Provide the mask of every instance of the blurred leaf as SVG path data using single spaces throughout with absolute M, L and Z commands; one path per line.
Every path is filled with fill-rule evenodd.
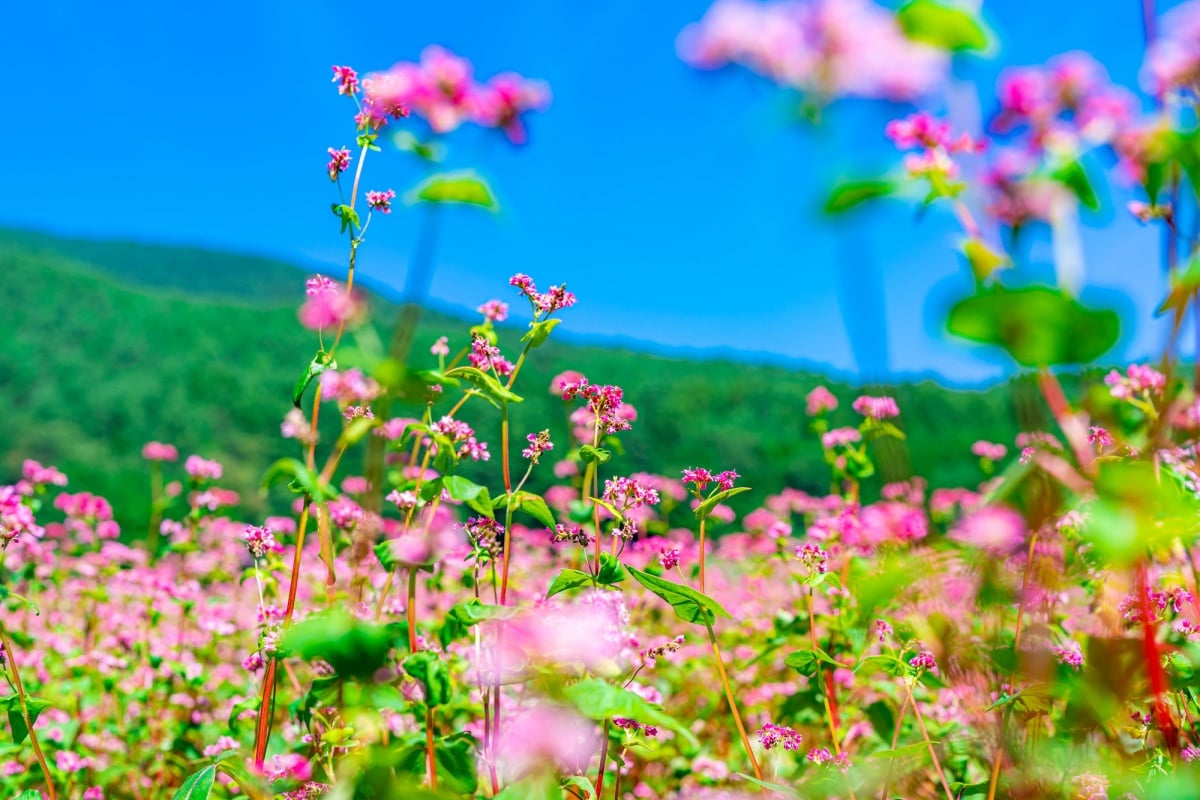
M 929 744 L 937 745 L 940 742 L 934 741 L 927 743 L 924 741 L 920 741 L 892 749 L 881 750 L 869 754 L 867 758 L 902 758 L 915 756 L 928 751 Z
M 1160 480 L 1152 464 L 1139 461 L 1101 461 L 1095 483 L 1096 498 L 1086 504 L 1088 521 L 1081 532 L 1082 539 L 1091 543 L 1097 555 L 1108 564 L 1127 564 L 1143 557 L 1152 549 L 1168 546 L 1178 538 L 1187 548 L 1194 542 L 1200 529 L 1200 504 L 1194 496 L 1187 493 L 1174 480 Z
M 426 650 L 409 655 L 403 662 L 404 671 L 418 680 L 424 688 L 425 703 L 430 706 L 443 705 L 450 701 L 452 687 L 448 667 L 435 652 Z
M 808 650 L 795 651 L 785 658 L 785 665 L 805 675 L 814 675 L 820 670 L 822 665 L 826 664 L 838 668 L 843 666 L 822 650 Z
M 798 799 L 802 796 L 794 790 L 784 785 L 772 783 L 758 779 L 753 776 L 742 773 L 735 773 L 736 776 L 748 782 L 781 795 L 787 798 L 794 798 Z
M 889 196 L 897 192 L 898 186 L 896 181 L 881 179 L 873 180 L 845 181 L 838 183 L 831 192 L 824 206 L 825 214 L 838 214 L 843 213 L 867 201 Z
M 991 250 L 982 240 L 971 238 L 963 246 L 963 251 L 975 277 L 978 282 L 984 282 L 997 271 L 1011 267 L 1012 263 L 1010 258 L 1006 255 L 997 253 Z
M 451 608 L 447 615 L 455 619 L 467 628 L 485 621 L 510 618 L 519 612 L 516 608 L 504 606 L 485 604 L 476 598 L 458 603 Z
M 326 482 L 322 481 L 316 472 L 309 469 L 298 459 L 285 457 L 279 459 L 268 468 L 261 482 L 262 489 L 267 490 L 285 480 L 289 480 L 288 487 L 292 492 L 307 495 L 314 500 L 319 501 L 335 499 L 339 494 Z
M 370 679 L 386 663 L 394 642 L 394 635 L 387 627 L 363 623 L 341 612 L 330 612 L 311 616 L 288 629 L 283 638 L 283 649 L 309 661 L 320 659 L 329 663 L 340 678 Z
M 600 678 L 589 678 L 572 685 L 565 690 L 564 695 L 585 717 L 598 721 L 618 717 L 631 719 L 643 724 L 650 724 L 673 731 L 685 740 L 692 749 L 698 747 L 698 741 L 687 727 L 667 714 L 658 706 L 652 704 L 630 690 L 613 685 Z
M 411 153 L 426 161 L 435 163 L 441 161 L 444 156 L 444 147 L 437 143 L 422 143 L 410 130 L 402 129 L 394 133 L 393 142 L 398 149 Z
M 478 788 L 476 741 L 470 733 L 461 732 L 435 739 L 434 748 L 434 760 L 440 786 L 461 795 L 473 795 Z M 426 744 L 423 737 L 417 737 L 398 748 L 394 755 L 394 768 L 399 772 L 414 775 L 425 775 L 428 769 Z
M 897 10 L 897 19 L 906 36 L 911 40 L 931 45 L 953 52 L 985 50 L 989 45 L 988 31 L 972 12 L 964 8 L 930 0 L 912 0 Z
M 1040 286 L 1011 289 L 995 285 L 955 304 L 948 315 L 947 328 L 951 334 L 973 341 L 1002 347 L 1023 367 L 1092 362 L 1115 345 L 1119 337 L 1120 321 L 1116 312 L 1107 309 L 1093 310 L 1056 290 Z
M 563 782 L 563 788 L 571 787 L 574 791 L 574 794 L 584 800 L 598 800 L 593 784 L 585 777 L 578 775 L 567 777 Z
M 670 604 L 679 618 L 685 621 L 710 627 L 717 617 L 731 618 L 730 614 L 711 598 L 686 586 L 659 578 L 632 567 L 626 567 L 627 571 L 643 586 Z
M 580 448 L 580 456 L 584 464 L 594 462 L 601 464 L 606 463 L 611 457 L 611 452 L 607 450 L 590 445 L 585 445 Z
M 506 786 L 493 800 L 564 800 L 564 792 L 557 780 L 546 776 L 530 778 Z
M 441 173 L 431 176 L 408 193 L 405 198 L 408 203 L 422 202 L 464 204 L 471 205 L 494 211 L 499 207 L 489 184 L 473 170 Z
M 1050 175 L 1073 192 L 1083 206 L 1093 211 L 1099 210 L 1101 204 L 1090 179 L 1080 162 L 1076 160 L 1071 160 L 1054 170 Z

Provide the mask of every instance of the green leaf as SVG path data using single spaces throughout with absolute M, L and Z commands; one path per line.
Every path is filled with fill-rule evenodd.
M 896 181 L 881 179 L 872 180 L 844 181 L 837 184 L 831 192 L 824 206 L 825 214 L 841 214 L 866 202 L 895 194 L 898 189 Z
M 533 777 L 506 786 L 493 800 L 564 800 L 564 792 L 557 780 L 549 776 Z
M 927 744 L 924 740 L 900 747 L 892 749 L 887 749 L 874 752 L 868 755 L 868 758 L 902 758 L 917 755 L 928 751 L 929 744 L 937 745 L 939 741 L 933 741 Z
M 576 790 L 573 794 L 584 800 L 598 800 L 594 787 L 591 781 L 584 777 L 576 774 L 565 779 L 562 784 L 564 788 L 570 787 Z
M 217 769 L 216 764 L 211 764 L 192 774 L 183 782 L 173 796 L 171 800 L 205 800 L 209 798 L 214 785 Z
M 557 523 L 552 512 L 542 497 L 533 493 L 525 491 L 520 491 L 511 496 L 512 507 L 514 511 L 520 511 L 529 516 L 548 528 L 553 529 Z M 493 505 L 497 508 L 506 508 L 509 503 L 509 495 L 503 495 L 493 500 Z
M 529 343 L 529 349 L 535 349 L 544 344 L 555 327 L 561 322 L 561 318 L 551 318 L 535 322 L 530 322 L 530 329 L 526 334 L 522 336 L 521 341 Z
M 599 721 L 616 717 L 628 718 L 644 724 L 651 724 L 673 731 L 685 740 L 692 749 L 698 747 L 697 740 L 688 728 L 667 714 L 659 707 L 648 702 L 630 690 L 615 686 L 600 678 L 588 678 L 568 687 L 563 695 L 587 718 Z
M 388 655 L 394 644 L 394 635 L 388 627 L 363 623 L 341 612 L 331 612 L 312 616 L 288 628 L 283 639 L 283 649 L 306 660 L 322 659 L 331 665 L 340 678 L 370 679 L 388 660 Z
M 43 796 L 41 792 L 33 789 L 29 789 L 22 792 L 21 794 L 17 796 L 16 800 L 43 800 Z
M 978 282 L 984 282 L 996 272 L 1003 269 L 1011 267 L 1012 263 L 1010 258 L 1005 255 L 997 253 L 980 240 L 971 238 L 963 246 L 963 251 L 975 277 Z
M 475 367 L 460 366 L 446 373 L 454 377 L 460 377 L 471 385 L 488 400 L 498 407 L 503 403 L 516 403 L 523 402 L 523 398 L 507 389 L 493 376 Z
M 750 491 L 750 487 L 735 487 L 730 489 L 717 492 L 702 501 L 695 511 L 695 515 L 697 519 L 707 517 L 710 512 L 720 503 L 732 497 L 745 492 Z
M 28 737 L 28 729 L 21 706 L 20 697 L 14 694 L 0 700 L 6 707 L 11 728 L 14 744 L 20 744 Z M 25 700 L 31 723 L 35 724 L 41 712 L 53 705 L 48 701 L 27 695 Z
M 1051 173 L 1051 177 L 1072 191 L 1083 206 L 1093 211 L 1099 210 L 1101 204 L 1090 179 L 1080 162 L 1076 160 L 1071 160 L 1060 166 Z
M 1195 542 L 1199 533 L 1200 507 L 1195 497 L 1184 490 L 1175 481 L 1161 478 L 1153 464 L 1141 461 L 1099 462 L 1095 486 L 1096 497 L 1084 505 L 1086 522 L 1080 537 L 1091 543 L 1098 557 L 1110 564 L 1128 564 L 1145 556 L 1148 550 L 1168 548 L 1178 537 L 1186 550 Z
M 293 403 L 296 408 L 300 408 L 305 391 L 314 378 L 326 371 L 338 368 L 331 355 L 323 350 L 320 350 L 309 364 L 304 373 L 294 386 L 292 396 Z
M 360 219 L 356 211 L 351 206 L 344 204 L 332 204 L 331 208 L 335 216 L 339 218 L 341 224 L 339 233 L 345 233 L 348 231 L 353 235 L 355 229 L 361 228 L 361 224 Z
M 600 464 L 605 463 L 611 459 L 612 454 L 608 450 L 590 445 L 585 445 L 580 448 L 580 455 L 581 459 L 585 464 L 593 462 Z
M 584 586 L 590 586 L 594 583 L 592 575 L 576 569 L 566 568 L 555 577 L 547 591 L 547 598 L 551 597 L 560 593 Z
M 714 622 L 716 617 L 733 618 L 715 600 L 688 587 L 659 578 L 627 565 L 626 570 L 643 586 L 670 604 L 679 618 L 685 621 L 710 627 Z
M 758 779 L 753 776 L 742 773 L 735 773 L 736 776 L 745 780 L 748 782 L 784 796 L 788 798 L 800 798 L 800 796 L 795 790 L 783 785 L 772 783 Z
M 305 494 L 314 500 L 319 501 L 335 499 L 339 494 L 327 483 L 322 481 L 316 472 L 309 469 L 298 459 L 285 457 L 279 459 L 268 468 L 261 482 L 261 488 L 265 491 L 287 479 L 290 491 L 299 494 Z
M 467 628 L 482 622 L 499 619 L 509 619 L 519 611 L 513 607 L 485 604 L 476 598 L 461 602 L 452 607 L 448 613 L 448 617 L 452 617 Z
M 476 740 L 470 733 L 461 732 L 444 737 L 436 738 L 434 746 L 434 760 L 440 786 L 461 795 L 474 795 L 478 787 Z M 397 772 L 412 775 L 424 775 L 427 770 L 427 753 L 424 736 L 409 742 L 395 752 L 393 766 Z
M 409 655 L 403 662 L 404 670 L 421 683 L 425 691 L 425 703 L 430 706 L 443 705 L 449 702 L 452 690 L 449 671 L 445 663 L 432 651 L 423 651 Z
M 393 142 L 398 149 L 412 153 L 423 160 L 435 163 L 441 161 L 444 155 L 444 147 L 436 143 L 422 143 L 409 130 L 403 129 L 396 132 L 393 138 Z
M 802 650 L 791 653 L 785 659 L 785 665 L 803 674 L 810 675 L 816 674 L 821 668 L 822 663 L 837 668 L 844 666 L 836 661 L 822 650 L 816 650 Z
M 452 499 L 465 502 L 476 498 L 482 493 L 487 491 L 484 487 L 460 476 L 450 475 L 442 479 L 443 487 Z
M 491 519 L 495 518 L 492 500 L 488 491 L 485 487 L 481 487 L 480 492 L 474 497 L 466 500 L 467 505 L 477 512 Z
M 599 572 L 597 576 L 597 580 L 599 584 L 609 586 L 624 580 L 625 576 L 625 572 L 619 559 L 607 552 L 602 552 L 601 555 Z
M 990 38 L 986 29 L 973 13 L 964 8 L 930 0 L 913 0 L 897 10 L 897 20 L 905 34 L 911 40 L 928 44 L 953 52 L 986 50 L 989 46 Z
M 432 175 L 408 193 L 405 199 L 410 204 L 420 202 L 462 204 L 471 205 L 497 212 L 499 206 L 488 183 L 473 170 L 448 172 Z
M 1113 347 L 1119 338 L 1120 320 L 1116 312 L 1107 309 L 1093 310 L 1052 288 L 1040 286 L 1011 289 L 997 285 L 956 303 L 949 312 L 947 328 L 951 334 L 973 341 L 1002 347 L 1022 366 L 1040 366 L 1091 362 Z

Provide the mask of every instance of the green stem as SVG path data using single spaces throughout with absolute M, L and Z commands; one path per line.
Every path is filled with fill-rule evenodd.
M 763 779 L 763 774 L 753 751 L 736 703 L 723 663 L 721 652 L 711 623 L 705 622 L 714 657 L 727 702 L 731 711 L 739 734 L 756 778 L 761 782 Z
M 57 800 L 56 792 L 49 768 L 46 761 L 34 728 L 34 722 L 29 711 L 25 692 L 20 678 L 13 647 L 5 629 L 0 625 L 0 640 L 13 680 L 13 685 L 18 696 L 21 711 L 36 758 L 42 770 L 50 800 Z

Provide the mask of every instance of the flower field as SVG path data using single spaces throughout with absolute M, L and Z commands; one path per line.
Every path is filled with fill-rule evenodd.
M 552 98 L 548 85 L 507 71 L 483 80 L 469 61 L 438 45 L 378 73 L 334 66 L 332 87 L 354 146 L 329 146 L 312 171 L 330 189 L 330 236 L 345 246 L 344 273 L 308 276 L 294 322 L 312 341 L 277 428 L 291 455 L 256 466 L 271 514 L 247 515 L 221 461 L 158 440 L 144 444 L 147 531 L 126 530 L 112 504 L 55 467 L 29 458 L 0 495 L 4 570 L 0 641 L 9 732 L 0 743 L 0 789 L 5 797 L 101 800 L 492 798 L 499 800 L 737 800 L 741 798 L 1200 798 L 1200 466 L 1200 368 L 1182 359 L 1200 303 L 1196 224 L 1200 183 L 1200 1 L 1147 14 L 1141 94 L 1115 83 L 1092 55 L 1070 51 L 1037 66 L 1009 65 L 985 92 L 983 125 L 960 120 L 937 99 L 960 64 L 997 46 L 977 12 L 942 0 L 912 0 L 896 8 L 864 0 L 720 0 L 677 37 L 678 56 L 695 69 L 748 72 L 814 122 L 837 103 L 859 102 L 898 111 L 877 137 L 894 145 L 892 171 L 831 186 L 824 212 L 842 222 L 879 203 L 904 204 L 954 221 L 968 291 L 951 302 L 941 322 L 949 335 L 1003 357 L 1031 382 L 1048 424 L 970 446 L 974 477 L 960 486 L 934 486 L 920 475 L 885 481 L 885 449 L 905 439 L 906 404 L 866 387 L 848 400 L 819 385 L 790 414 L 823 469 L 806 488 L 749 486 L 736 463 L 701 462 L 667 474 L 630 470 L 625 442 L 647 420 L 621 390 L 621 376 L 568 370 L 534 383 L 528 364 L 556 344 L 586 300 L 554 275 L 500 277 L 470 323 L 451 335 L 420 339 L 416 304 L 405 305 L 381 337 L 357 259 L 391 215 L 448 205 L 492 209 L 494 190 L 477 172 L 439 167 L 459 128 L 474 126 L 521 147 Z M 1155 357 L 1097 371 L 1130 321 L 1082 296 L 1085 277 L 1076 224 L 1114 195 L 1122 214 L 1161 231 L 1164 266 L 1136 265 L 1159 283 L 1171 336 Z M 374 182 L 373 165 L 398 157 L 418 161 L 429 175 L 408 193 Z M 1050 271 L 1030 269 L 1027 236 L 1050 237 Z M 530 426 L 518 410 L 533 396 L 551 397 L 554 413 Z

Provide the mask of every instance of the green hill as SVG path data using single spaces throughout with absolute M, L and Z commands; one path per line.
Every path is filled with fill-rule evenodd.
M 187 248 L 63 239 L 17 231 L 0 231 L 0 268 L 8 278 L 7 341 L 0 354 L 0 477 L 14 477 L 26 456 L 55 464 L 70 474 L 73 488 L 107 495 L 126 526 L 139 531 L 146 518 L 147 476 L 139 448 L 155 438 L 224 462 L 228 485 L 242 491 L 248 514 L 266 511 L 255 487 L 266 465 L 295 449 L 277 434 L 294 382 L 316 348 L 313 335 L 299 326 L 294 312 L 303 295 L 303 273 L 291 265 L 267 259 Z M 640 415 L 632 433 L 623 436 L 628 452 L 611 466 L 621 473 L 649 470 L 672 474 L 691 464 L 739 470 L 758 498 L 785 486 L 821 491 L 826 478 L 820 450 L 807 429 L 803 396 L 818 383 L 826 383 L 843 401 L 845 422 L 854 421 L 848 406 L 857 389 L 812 373 L 735 361 L 668 358 L 627 350 L 552 341 L 533 355 L 517 386 L 527 400 L 513 410 L 513 438 L 550 425 L 561 442 L 565 423 L 561 401 L 544 391 L 553 375 L 567 368 L 583 371 L 592 381 L 621 384 Z M 1023 401 L 1020 383 L 976 392 L 953 391 L 925 382 L 886 387 L 900 402 L 908 442 L 890 447 L 882 460 L 883 478 L 925 475 L 933 485 L 970 485 L 980 478 L 969 444 L 980 438 L 1012 443 L 1020 410 L 1038 407 Z M 416 336 L 415 359 L 432 363 L 427 346 L 440 334 L 465 344 L 467 321 L 426 311 Z M 377 297 L 373 311 L 385 338 L 398 309 Z M 471 414 L 483 440 L 496 442 L 498 421 Z M 1041 423 L 1034 411 L 1021 414 L 1025 429 Z M 521 332 L 513 329 L 502 340 L 509 352 Z

